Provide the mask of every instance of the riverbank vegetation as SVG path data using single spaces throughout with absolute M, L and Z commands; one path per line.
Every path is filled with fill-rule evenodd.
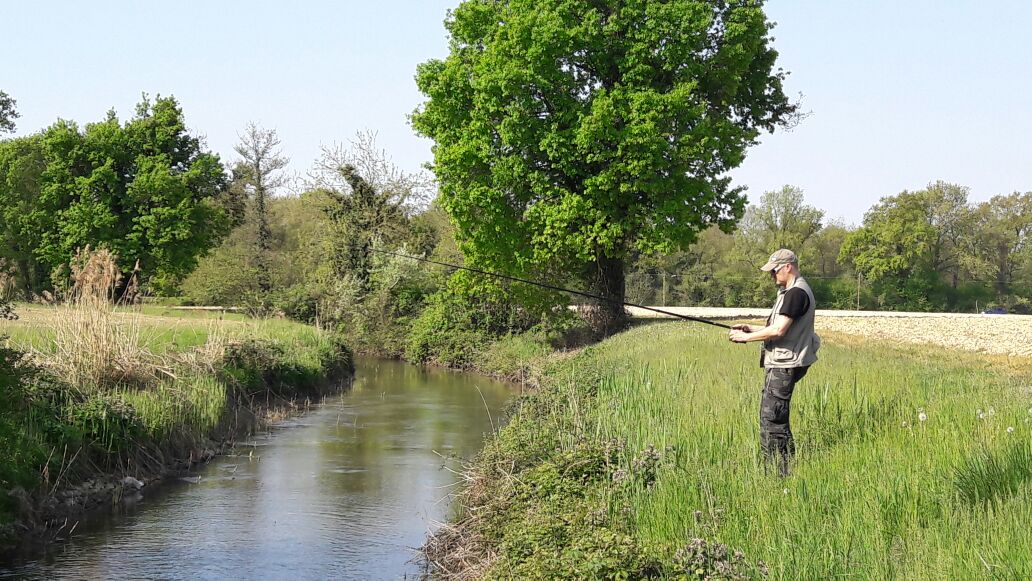
M 91 294 L 76 286 L 68 303 L 60 306 L 16 305 L 17 320 L 0 322 L 0 332 L 7 337 L 0 349 L 0 485 L 0 532 L 13 533 L 12 522 L 28 528 L 44 525 L 48 519 L 75 512 L 99 500 L 85 496 L 63 496 L 63 504 L 57 503 L 55 493 L 94 478 L 119 482 L 124 476 L 146 481 L 198 461 L 257 428 L 267 413 L 281 413 L 338 388 L 351 372 L 351 354 L 338 337 L 306 325 L 286 321 L 256 320 L 243 317 L 158 316 L 138 307 L 114 308 L 107 297 L 115 286 L 106 286 L 100 294 Z M 108 254 L 94 253 L 85 268 L 94 272 L 98 264 L 116 265 Z M 100 487 L 109 497 L 118 491 Z M 86 279 L 81 271 L 74 273 L 80 282 Z
M 1032 554 L 1024 538 L 1032 522 L 1032 367 L 1025 361 L 887 344 L 827 341 L 819 362 L 800 384 L 793 402 L 793 426 L 799 450 L 792 474 L 783 480 L 765 470 L 758 458 L 756 418 L 761 379 L 754 350 L 728 344 L 723 333 L 680 323 L 659 323 L 635 328 L 571 356 L 540 360 L 542 389 L 526 397 L 472 467 L 459 518 L 430 543 L 430 559 L 459 576 L 581 578 L 698 576 L 795 579 L 859 575 L 864 578 L 1024 578 L 1032 574 Z

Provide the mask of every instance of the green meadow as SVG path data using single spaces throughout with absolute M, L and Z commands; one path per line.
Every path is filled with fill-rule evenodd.
M 629 576 L 802 579 L 856 578 L 896 579 L 1032 578 L 1032 398 L 1032 364 L 1026 360 L 996 358 L 925 347 L 907 347 L 828 336 L 817 363 L 795 389 L 791 421 L 798 449 L 791 476 L 782 479 L 768 472 L 758 456 L 758 411 L 762 380 L 757 347 L 729 344 L 723 332 L 679 322 L 640 326 L 548 366 L 542 391 L 524 400 L 510 423 L 489 445 L 474 471 L 481 477 L 467 500 L 459 531 L 501 549 L 484 563 L 492 576 L 533 575 L 568 577 Z

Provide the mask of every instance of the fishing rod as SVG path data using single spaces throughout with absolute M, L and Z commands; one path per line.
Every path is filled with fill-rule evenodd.
M 583 292 L 507 275 L 433 260 L 374 248 L 370 248 L 371 251 L 384 254 L 466 271 L 502 279 L 522 283 L 556 291 L 568 293 L 623 306 L 628 306 L 642 309 L 685 320 L 702 323 L 730 330 L 732 326 L 707 319 L 685 315 L 653 307 L 613 299 L 590 293 Z

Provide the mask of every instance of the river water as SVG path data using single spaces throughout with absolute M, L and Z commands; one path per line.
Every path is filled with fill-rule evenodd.
M 26 551 L 12 563 L 0 563 L 0 577 L 95 579 L 416 579 L 424 569 L 416 552 L 434 523 L 448 519 L 448 496 L 457 489 L 455 470 L 479 451 L 485 436 L 498 424 L 504 403 L 513 393 L 510 386 L 476 376 L 418 368 L 401 363 L 359 359 L 353 388 L 318 405 L 305 415 L 286 422 L 185 477 L 143 489 L 139 499 L 81 521 L 69 539 Z

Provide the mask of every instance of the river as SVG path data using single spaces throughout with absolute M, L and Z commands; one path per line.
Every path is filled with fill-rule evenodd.
M 184 477 L 143 488 L 141 497 L 81 521 L 69 539 L 25 550 L 13 563 L 0 564 L 0 577 L 91 579 L 397 579 L 420 577 L 423 569 L 417 550 L 434 524 L 449 518 L 448 496 L 457 489 L 457 469 L 480 450 L 485 436 L 498 426 L 506 400 L 513 395 L 512 387 L 479 376 L 419 368 L 396 362 L 359 359 L 352 389 L 321 402 L 304 415 L 282 423 Z

